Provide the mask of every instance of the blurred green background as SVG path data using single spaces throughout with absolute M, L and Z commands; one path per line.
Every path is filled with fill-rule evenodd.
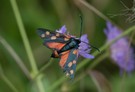
M 106 40 L 103 30 L 106 26 L 106 21 L 94 13 L 84 5 L 77 0 L 17 0 L 17 2 L 26 31 L 28 37 L 34 54 L 34 58 L 36 59 L 36 63 L 39 69 L 43 64 L 47 64 L 51 54 L 51 50 L 42 45 L 42 42 L 40 38 L 36 33 L 36 29 L 40 27 L 46 28 L 54 31 L 64 25 L 65 25 L 70 33 L 79 37 L 80 33 L 80 23 L 79 14 L 82 13 L 83 19 L 83 33 L 88 34 L 89 41 L 95 46 L 99 48 L 100 47 L 105 44 Z M 0 34 L 17 53 L 23 61 L 27 68 L 31 70 L 27 55 L 23 44 L 22 40 L 12 8 L 9 0 L 0 0 Z M 106 58 L 100 61 L 103 61 L 92 70 L 95 70 L 102 74 L 98 76 L 104 76 L 107 81 L 108 80 L 106 85 L 110 85 L 110 91 L 102 91 L 105 92 L 135 92 L 135 73 L 133 73 L 128 76 L 120 76 L 119 69 L 109 58 Z M 0 44 L 0 64 L 2 68 L 5 75 L 15 86 L 20 92 L 37 92 L 34 83 L 27 78 L 21 70 L 20 68 L 13 58 L 4 46 Z M 135 24 L 126 22 L 127 16 L 122 15 L 114 17 L 110 16 L 124 13 L 125 8 L 119 0 L 87 0 L 87 2 L 93 6 L 112 20 L 116 24 L 122 29 L 126 29 Z M 75 83 L 68 80 L 62 82 L 53 92 L 98 92 L 98 88 L 96 84 L 94 84 L 92 77 L 87 74 L 86 76 L 80 79 Z M 58 64 L 58 59 L 54 59 L 53 62 L 43 73 L 45 75 L 43 78 L 43 82 L 45 89 L 51 88 L 52 85 L 64 75 Z M 0 75 L 0 92 L 13 92 L 9 86 L 8 86 Z M 85 66 L 77 72 L 73 81 L 78 79 L 85 72 L 89 65 Z M 133 0 L 121 0 L 125 5 L 130 8 L 133 6 Z M 84 58 L 79 58 L 80 63 Z M 103 84 L 107 82 L 102 80 Z

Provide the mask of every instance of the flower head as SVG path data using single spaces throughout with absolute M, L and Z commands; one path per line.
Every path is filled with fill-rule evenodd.
M 132 72 L 135 68 L 135 59 L 133 55 L 134 55 L 133 49 L 129 44 L 129 42 L 127 38 L 126 37 L 122 37 L 124 38 L 121 38 L 111 45 L 110 48 L 111 53 L 111 57 L 114 61 L 120 68 L 122 71 L 124 70 L 128 72 Z M 107 42 L 108 42 L 114 39 L 119 36 L 122 32 L 120 29 L 113 25 L 109 22 L 107 22 L 107 27 L 108 28 L 104 29 L 104 33 L 106 34 L 107 38 Z
M 80 55 L 86 58 L 90 58 L 91 59 L 95 57 L 89 54 L 91 49 L 89 43 L 88 38 L 87 40 L 87 35 L 85 34 L 83 35 L 82 35 L 80 39 L 81 41 L 81 43 L 79 45 L 79 55 Z
M 89 43 L 87 36 L 87 34 L 82 35 L 80 38 L 76 38 L 76 36 L 71 35 L 70 34 L 66 32 L 67 30 L 68 29 L 64 26 L 66 25 L 63 26 L 58 30 L 55 31 L 63 34 L 65 34 L 70 35 L 70 36 L 76 39 L 79 39 L 81 42 L 79 45 L 78 49 L 79 51 L 78 55 L 80 55 L 86 58 L 87 58 L 91 59 L 95 57 L 89 54 L 91 49 Z

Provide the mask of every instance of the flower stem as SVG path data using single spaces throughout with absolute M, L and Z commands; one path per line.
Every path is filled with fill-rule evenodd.
M 109 55 L 110 54 L 106 51 L 105 53 L 101 55 L 95 60 L 93 62 L 89 67 L 87 70 L 92 69 L 104 59 L 108 57 Z
M 0 64 L 0 73 L 1 77 L 6 84 L 14 91 L 12 92 L 19 92 L 17 89 L 12 83 L 5 75 L 1 66 Z
M 87 7 L 87 8 L 91 10 L 96 14 L 103 19 L 107 21 L 110 21 L 110 19 L 106 16 L 103 14 L 98 10 L 96 8 L 89 4 L 84 0 L 79 0 L 80 2 L 81 3 Z
M 125 86 L 126 82 L 125 84 L 126 76 L 126 72 L 125 70 L 121 79 L 120 85 L 119 89 L 120 87 L 120 91 L 118 92 L 125 92 L 125 88 L 126 84 Z
M 19 28 L 20 33 L 25 47 L 27 53 L 31 66 L 34 73 L 37 73 L 38 70 L 36 65 L 35 60 L 33 56 L 29 41 L 28 42 L 28 37 L 27 37 L 23 23 L 21 17 L 19 10 L 17 5 L 16 0 L 10 0 L 11 2 L 11 3 L 13 10 L 17 23 L 17 24 Z
M 52 63 L 53 58 L 51 58 L 48 63 L 43 65 L 39 70 L 38 75 L 37 73 L 33 79 L 37 78 L 45 69 L 49 67 Z
M 28 79 L 32 79 L 29 71 L 21 59 L 14 50 L 6 41 L 3 37 L 0 36 L 0 42 L 3 46 L 10 54 L 14 59 L 24 73 L 27 77 Z
M 28 56 L 29 61 L 31 66 L 32 71 L 32 75 L 30 76 L 34 77 L 38 72 L 38 70 L 35 59 L 34 60 L 34 56 L 32 52 L 28 38 L 26 34 L 26 32 L 23 24 L 19 10 L 17 4 L 16 0 L 10 0 L 11 5 L 16 19 L 18 27 L 19 27 L 19 29 L 23 42 L 26 52 Z M 39 89 L 39 92 L 45 92 L 44 89 L 41 79 L 41 77 L 40 77 L 36 80 L 35 80 L 37 85 Z
M 130 33 L 135 30 L 135 26 L 133 26 L 128 29 L 124 31 L 126 32 L 124 32 L 113 40 L 111 41 L 109 41 L 111 42 L 104 45 L 100 48 L 98 49 L 102 52 L 100 53 L 96 51 L 92 54 L 95 56 L 95 57 L 100 54 L 105 50 L 112 44 L 116 41 L 124 36 L 128 35 Z M 55 82 L 53 84 L 50 88 L 50 90 L 53 90 L 59 86 L 64 80 L 62 80 L 63 77 L 62 75 L 62 78 L 61 78 Z M 76 71 L 78 71 L 80 69 L 84 66 L 88 64 L 90 62 L 87 62 L 91 60 L 88 59 L 86 59 L 82 61 L 77 67 Z M 91 67 L 91 68 L 95 67 L 95 66 L 98 61 L 97 62 L 93 61 L 93 63 Z
M 79 77 L 72 83 L 75 84 L 87 75 L 87 73 L 86 72 L 88 72 L 95 67 L 97 66 L 95 65 L 98 65 L 101 61 L 109 56 L 109 55 L 106 51 L 105 53 L 101 55 L 96 59 L 93 61 L 92 60 L 93 63 L 85 70 L 87 71 L 82 73 L 81 73 Z M 72 90 L 74 87 L 71 87 Z
M 48 88 L 48 92 L 55 92 L 53 90 L 59 86 L 62 82 L 66 80 L 65 76 L 63 76 L 55 82 L 54 83 L 51 87 Z
M 98 58 L 94 61 L 93 62 L 87 70 L 92 69 L 98 64 L 99 64 L 101 60 L 102 60 L 108 56 L 108 53 L 106 53 L 100 56 L 98 57 L 100 58 Z M 57 81 L 50 87 L 49 92 L 53 91 L 56 87 L 57 89 L 57 86 L 61 84 L 61 82 L 65 81 L 64 80 L 64 76 L 61 77 L 63 78 L 61 78 Z M 81 77 L 80 77 L 73 82 L 74 84 L 78 82 L 80 80 L 86 76 L 86 73 L 80 74 Z M 86 61 L 81 61 L 84 62 Z M 77 71 L 76 70 L 76 72 L 77 72 Z M 65 77 L 65 79 L 66 79 L 66 78 Z M 72 90 L 72 87 L 71 88 Z
M 96 51 L 92 54 L 96 57 L 99 53 L 100 54 L 105 50 L 112 44 L 119 39 L 127 35 L 133 31 L 135 31 L 135 26 L 133 26 L 128 29 L 124 31 L 126 32 L 124 32 L 120 35 L 108 43 L 104 45 L 100 48 L 98 49 L 102 52 L 100 53 Z M 77 70 L 81 68 L 88 63 L 89 59 L 86 59 L 80 63 L 77 68 Z

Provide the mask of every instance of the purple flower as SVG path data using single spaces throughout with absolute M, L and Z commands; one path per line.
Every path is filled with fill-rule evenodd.
M 79 45 L 78 51 L 79 49 L 78 55 L 80 55 L 84 57 L 85 58 L 93 59 L 95 57 L 89 54 L 91 49 L 89 43 L 88 39 L 87 38 L 87 34 L 82 35 L 80 38 L 76 38 L 76 36 L 71 35 L 65 31 L 67 31 L 67 28 L 64 26 L 66 25 L 63 26 L 58 30 L 55 31 L 63 34 L 70 35 L 71 37 L 77 39 L 75 40 L 80 40 L 81 42 Z
M 79 55 L 83 56 L 85 58 L 93 59 L 95 57 L 89 54 L 91 49 L 90 48 L 89 42 L 87 38 L 87 34 L 83 34 L 85 35 L 82 35 L 80 39 L 81 41 L 81 43 L 79 45 Z
M 133 49 L 129 44 L 129 42 L 127 38 L 126 37 L 122 37 L 124 38 L 121 38 L 114 43 L 110 46 L 111 56 L 111 57 L 114 61 L 120 68 L 120 70 L 122 70 L 121 72 L 123 72 L 123 70 L 124 70 L 128 72 L 128 73 L 132 72 L 135 68 L 135 59 L 133 55 L 134 55 Z M 108 28 L 104 29 L 104 33 L 106 34 L 107 38 L 107 42 L 109 42 L 119 36 L 122 32 L 120 29 L 113 25 L 109 22 L 107 22 L 107 27 Z

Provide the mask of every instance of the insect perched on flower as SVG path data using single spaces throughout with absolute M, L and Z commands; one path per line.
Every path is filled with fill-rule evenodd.
M 60 58 L 59 64 L 60 66 L 66 74 L 66 76 L 69 76 L 72 80 L 74 77 L 75 70 L 76 68 L 77 60 L 79 55 L 83 56 L 83 57 L 91 59 L 95 57 L 89 54 L 89 53 L 91 49 L 89 43 L 88 38 L 87 40 L 87 36 L 86 34 L 81 36 L 80 38 L 75 38 L 77 37 L 73 36 L 66 32 L 67 30 L 65 26 L 63 26 L 58 30 L 57 30 L 54 32 L 51 31 L 47 29 L 39 28 L 38 27 L 38 32 L 39 36 L 43 39 L 43 44 L 47 47 L 52 50 L 52 54 L 51 57 L 56 58 Z

